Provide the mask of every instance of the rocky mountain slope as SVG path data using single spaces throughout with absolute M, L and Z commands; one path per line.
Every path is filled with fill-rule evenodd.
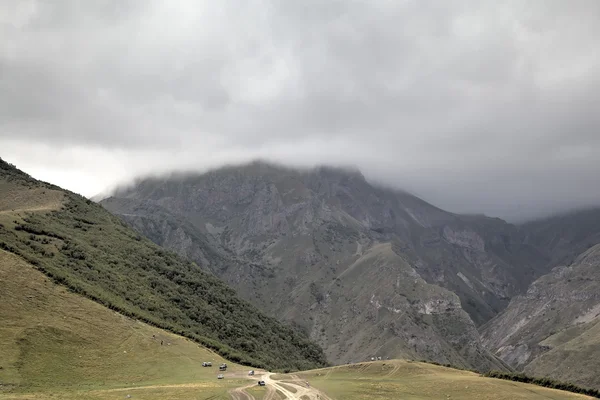
M 423 358 L 483 369 L 504 367 L 482 347 L 476 327 L 492 318 L 507 305 L 510 298 L 526 290 L 530 282 L 547 272 L 549 258 L 525 240 L 525 234 L 516 227 L 494 218 L 457 215 L 443 211 L 409 194 L 372 185 L 358 172 L 329 168 L 299 171 L 258 162 L 249 165 L 225 168 L 200 175 L 177 175 L 143 180 L 103 201 L 104 207 L 121 216 L 132 226 L 155 242 L 191 259 L 231 284 L 244 297 L 281 320 L 290 321 L 303 329 L 324 348 L 329 358 L 335 362 L 356 361 L 374 356 Z
M 536 247 L 543 253 L 548 255 L 550 268 L 561 265 L 569 265 L 582 253 L 596 244 L 600 243 L 600 208 L 589 208 L 529 222 L 521 225 L 521 230 L 526 233 L 525 241 L 529 244 Z
M 195 264 L 154 244 L 125 225 L 122 221 L 91 201 L 52 185 L 37 181 L 0 159 L 0 249 L 17 255 L 58 283 L 120 313 L 188 337 L 216 351 L 233 361 L 258 366 L 283 369 L 307 369 L 326 365 L 326 360 L 322 350 L 298 330 L 282 324 L 242 299 L 229 287 L 211 273 L 206 272 Z
M 514 297 L 507 309 L 494 319 L 481 328 L 487 347 L 512 366 L 531 375 L 544 376 L 575 382 L 584 386 L 600 387 L 600 245 L 590 246 L 595 241 L 599 242 L 597 233 L 600 229 L 600 213 L 596 209 L 579 212 L 530 224 L 538 230 L 531 230 L 530 238 L 545 246 L 554 263 L 560 263 L 551 272 L 534 281 L 525 294 Z M 573 252 L 586 247 L 591 247 L 573 259 Z

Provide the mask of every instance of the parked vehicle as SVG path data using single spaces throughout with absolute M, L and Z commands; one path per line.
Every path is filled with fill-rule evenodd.
M 226 364 L 222 364 L 219 368 L 220 371 L 225 371 L 227 369 L 227 365 Z
M 258 382 L 259 387 L 260 386 L 264 386 L 266 385 L 265 381 L 262 380 Z
M 216 377 L 219 379 L 224 379 L 224 375 L 222 374 L 220 374 Z
M 210 362 L 203 362 L 202 365 L 204 367 L 212 367 L 212 363 Z
M 248 375 L 253 376 L 254 375 L 254 371 L 252 370 L 250 371 L 249 371 Z

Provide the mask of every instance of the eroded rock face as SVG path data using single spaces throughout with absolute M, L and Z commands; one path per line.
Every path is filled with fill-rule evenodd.
M 443 237 L 449 242 L 455 245 L 469 249 L 481 252 L 485 252 L 485 245 L 484 241 L 476 232 L 467 230 L 459 231 L 454 230 L 449 226 L 444 226 L 443 231 Z
M 573 381 L 586 386 L 600 387 L 600 378 L 596 372 L 600 370 L 600 283 L 600 245 L 596 245 L 579 256 L 572 265 L 556 267 L 548 274 L 541 277 L 532 284 L 525 294 L 513 298 L 506 310 L 483 327 L 484 344 L 511 366 L 534 375 L 551 376 L 557 379 Z
M 357 172 L 326 168 L 303 172 L 257 163 L 242 167 L 222 169 L 202 175 L 147 180 L 104 201 L 105 207 L 118 214 L 125 214 L 128 222 L 155 241 L 193 259 L 235 287 L 240 294 L 277 317 L 300 325 L 323 346 L 332 361 L 337 362 L 368 358 L 378 351 L 383 356 L 411 356 L 485 369 L 496 363 L 483 347 L 475 327 L 496 315 L 513 295 L 523 292 L 531 280 L 543 273 L 541 265 L 536 263 L 535 249 L 523 244 L 517 228 L 496 219 L 450 214 L 406 193 L 384 189 L 371 185 Z

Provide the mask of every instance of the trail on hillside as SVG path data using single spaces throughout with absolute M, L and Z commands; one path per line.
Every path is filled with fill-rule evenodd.
M 252 384 L 248 385 L 230 390 L 229 393 L 231 396 L 233 400 L 255 400 L 254 396 L 253 396 L 245 391 L 245 389 L 246 389 L 255 385 L 256 384 Z
M 272 400 L 277 398 L 277 391 L 284 396 L 284 399 L 297 400 L 302 400 L 306 399 L 313 400 L 333 400 L 328 396 L 312 387 L 306 382 L 301 380 L 295 375 L 291 376 L 291 379 L 286 379 L 284 383 L 271 379 L 272 373 L 266 373 L 253 377 L 256 381 L 261 380 L 265 381 L 267 393 L 264 400 Z M 254 400 L 254 397 L 244 390 L 255 385 L 255 384 L 248 385 L 231 390 L 230 394 L 234 400 Z
M 2 194 L 2 198 L 0 198 L 0 214 L 10 214 L 22 212 L 42 212 L 59 210 L 64 202 L 64 195 L 61 191 L 37 188 L 33 189 L 29 188 L 25 189 L 9 184 L 0 186 Z
M 44 205 L 27 207 L 23 207 L 15 209 L 5 210 L 0 210 L 0 214 L 15 214 L 21 212 L 36 212 L 55 211 L 58 207 L 59 209 L 59 205 L 53 204 L 47 204 L 49 205 Z
M 182 388 L 196 388 L 200 389 L 208 387 L 212 387 L 214 386 L 209 384 L 203 383 L 185 383 L 183 384 L 175 384 L 153 385 L 148 385 L 136 386 L 120 388 L 104 389 L 92 391 L 93 392 L 123 392 L 139 390 L 160 389 L 176 388 L 174 389 Z

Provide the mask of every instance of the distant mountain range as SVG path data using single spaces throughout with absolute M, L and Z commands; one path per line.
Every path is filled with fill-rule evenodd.
M 579 275 L 594 282 L 579 266 L 585 262 L 591 275 L 595 264 L 588 248 L 600 242 L 600 210 L 589 210 L 517 226 L 496 218 L 448 213 L 410 194 L 373 185 L 356 171 L 325 167 L 301 171 L 261 162 L 219 169 L 203 174 L 177 174 L 162 178 L 143 179 L 100 203 L 154 242 L 196 262 L 202 268 L 226 281 L 243 297 L 271 315 L 299 327 L 323 347 L 330 361 L 342 363 L 380 357 L 420 358 L 482 370 L 515 368 L 599 386 L 600 379 L 584 378 L 574 363 L 569 375 L 546 367 L 558 349 L 540 342 L 569 328 L 569 323 L 549 322 L 552 328 L 534 335 L 507 335 L 514 329 L 523 329 L 522 314 L 532 314 L 538 305 L 529 298 L 532 290 L 543 298 L 563 289 L 558 287 L 555 267 L 571 264 L 571 283 L 575 286 Z M 562 297 L 570 318 L 594 322 L 590 314 L 598 302 L 591 285 L 580 285 L 580 297 Z M 585 305 L 576 299 L 586 297 Z

